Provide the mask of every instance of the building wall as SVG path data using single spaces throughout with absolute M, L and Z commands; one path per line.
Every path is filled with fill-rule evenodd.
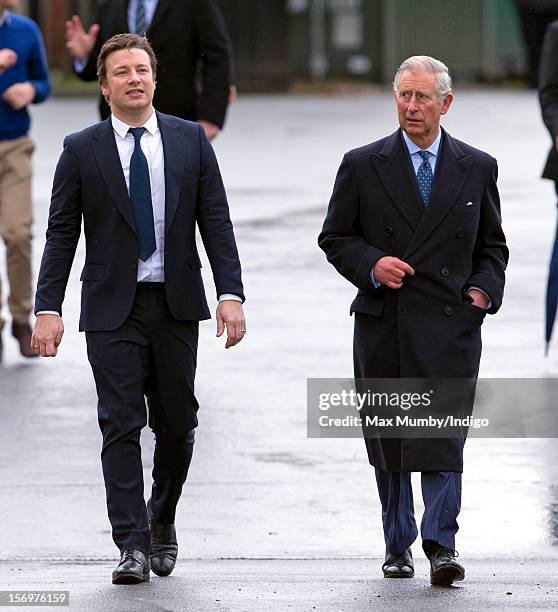
M 235 80 L 240 89 L 246 91 L 285 90 L 293 80 L 351 79 L 367 82 L 389 81 L 401 59 L 413 54 L 427 54 L 439 57 L 447 63 L 456 77 L 461 80 L 498 80 L 522 75 L 525 71 L 525 53 L 513 0 L 304 0 L 219 0 L 230 34 L 236 58 Z M 74 13 L 79 14 L 87 28 L 91 25 L 96 5 L 96 0 L 20 0 L 20 11 L 38 21 L 43 33 L 51 67 L 70 73 L 71 65 L 65 49 L 64 21 Z

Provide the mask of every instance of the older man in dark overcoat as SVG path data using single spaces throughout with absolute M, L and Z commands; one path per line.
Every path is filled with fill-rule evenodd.
M 401 128 L 383 139 L 346 153 L 340 167 L 319 242 L 335 269 L 359 289 L 349 311 L 355 315 L 354 362 L 355 378 L 442 379 L 477 379 L 481 354 L 481 327 L 486 314 L 496 314 L 502 302 L 508 252 L 502 229 L 497 185 L 497 164 L 494 158 L 450 136 L 440 125 L 441 116 L 449 110 L 453 97 L 448 69 L 441 61 L 425 56 L 413 56 L 401 64 L 394 81 L 394 94 Z M 431 583 L 447 585 L 464 578 L 464 567 L 456 561 L 455 538 L 460 507 L 464 436 L 430 439 L 417 437 L 367 438 L 366 443 L 370 463 L 374 466 L 381 503 L 386 549 L 383 571 L 386 577 L 411 577 L 415 574 L 410 546 L 419 534 L 414 517 L 410 472 L 420 472 L 425 510 L 421 525 L 422 546 L 431 563 Z

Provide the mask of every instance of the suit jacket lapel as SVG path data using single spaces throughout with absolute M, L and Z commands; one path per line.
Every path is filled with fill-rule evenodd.
M 135 224 L 133 210 L 125 180 L 117 148 L 112 125 L 110 117 L 100 124 L 93 137 L 92 143 L 92 147 L 100 172 L 115 203 L 118 209 L 126 221 L 135 232 Z
M 405 252 L 403 257 L 407 258 L 417 250 L 428 238 L 452 208 L 469 172 L 472 162 L 472 156 L 464 154 L 457 142 L 452 139 L 446 131 L 442 129 L 442 135 L 441 149 L 435 172 L 431 195 L 429 204 L 425 209 L 419 224 Z
M 170 6 L 172 1 L 178 1 L 176 0 L 158 0 L 158 1 L 153 17 L 146 34 L 149 36 L 153 30 L 157 28 L 159 24 L 162 20 L 165 13 Z
M 419 202 L 420 195 L 409 157 L 399 131 L 399 129 L 387 138 L 381 152 L 372 154 L 371 158 L 378 175 L 394 204 L 413 231 L 419 223 L 423 213 L 422 206 Z
M 180 192 L 184 173 L 185 151 L 185 146 L 184 135 L 180 125 L 176 123 L 168 121 L 164 116 L 157 112 L 158 125 L 160 130 L 163 144 L 164 156 L 165 182 L 165 234 L 167 236 L 178 205 Z

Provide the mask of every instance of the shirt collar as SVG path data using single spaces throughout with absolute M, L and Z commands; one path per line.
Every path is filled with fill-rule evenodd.
M 0 15 L 0 27 L 5 24 L 9 24 L 10 22 L 10 12 L 7 10 L 3 10 L 5 11 L 1 14 Z
M 426 149 L 422 149 L 414 143 L 412 141 L 408 136 L 405 131 L 402 130 L 403 138 L 406 145 L 409 151 L 409 154 L 412 155 L 420 151 L 425 150 L 432 154 L 433 156 L 437 157 L 441 140 L 442 134 L 441 127 L 437 136 L 434 142 Z
M 111 120 L 114 131 L 122 138 L 125 139 L 131 126 L 125 123 L 119 119 L 113 114 L 111 114 Z M 140 127 L 145 127 L 148 132 L 152 135 L 156 134 L 158 127 L 157 117 L 154 111 L 153 112 L 147 121 Z

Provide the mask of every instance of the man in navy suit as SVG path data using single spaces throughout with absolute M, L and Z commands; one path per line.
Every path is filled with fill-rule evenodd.
M 340 167 L 319 243 L 338 272 L 359 289 L 350 311 L 355 314 L 354 365 L 356 382 L 368 379 L 466 379 L 475 383 L 481 354 L 481 326 L 486 313 L 495 314 L 503 299 L 504 275 L 508 254 L 500 220 L 496 159 L 452 137 L 440 127 L 441 116 L 449 110 L 453 97 L 448 69 L 441 61 L 425 56 L 413 56 L 401 64 L 393 82 L 400 129 L 385 138 L 347 153 Z M 383 572 L 386 577 L 411 578 L 414 574 L 411 546 L 418 534 L 414 516 L 411 471 L 421 472 L 425 511 L 421 525 L 422 546 L 431 563 L 431 584 L 447 585 L 464 578 L 464 568 L 456 561 L 455 540 L 460 503 L 464 437 L 448 437 L 437 438 L 367 437 L 366 442 L 369 461 L 374 466 L 381 503 L 386 550 Z
M 203 287 L 195 236 L 197 223 L 211 265 L 218 296 L 217 336 L 227 330 L 226 349 L 238 343 L 245 335 L 241 270 L 225 193 L 214 153 L 201 125 L 156 112 L 152 106 L 157 60 L 147 40 L 135 34 L 120 34 L 107 41 L 99 54 L 98 71 L 102 92 L 112 111 L 107 120 L 67 137 L 55 173 L 46 243 L 37 286 L 35 311 L 37 318 L 31 344 L 41 356 L 55 356 L 63 334 L 62 303 L 83 220 L 87 252 L 83 269 L 80 329 L 86 332 L 87 348 L 98 394 L 98 418 L 103 437 L 102 463 L 113 538 L 121 552 L 121 560 L 112 577 L 115 584 L 148 581 L 150 568 L 160 576 L 171 574 L 176 560 L 175 510 L 191 460 L 198 409 L 194 386 L 199 321 L 210 318 Z M 147 422 L 145 396 L 149 406 L 149 424 L 155 435 L 152 495 L 145 507 L 139 434 Z

